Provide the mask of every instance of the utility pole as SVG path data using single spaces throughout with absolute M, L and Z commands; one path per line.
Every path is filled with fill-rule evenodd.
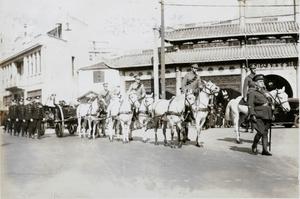
M 159 99 L 159 79 L 158 74 L 159 76 L 158 68 L 158 64 L 159 60 L 158 56 L 157 39 L 158 38 L 157 33 L 158 27 L 157 29 L 157 25 L 155 22 L 155 27 L 153 29 L 154 38 L 153 39 L 154 44 L 153 53 L 153 68 L 154 84 L 154 99 L 155 101 Z
M 165 41 L 164 20 L 164 0 L 161 0 L 161 28 L 160 32 L 161 36 L 161 89 L 162 99 L 166 99 L 165 86 L 165 46 L 164 39 Z

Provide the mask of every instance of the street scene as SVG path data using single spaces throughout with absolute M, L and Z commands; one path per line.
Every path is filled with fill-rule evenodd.
M 1 180 L 2 198 L 153 198 L 299 198 L 299 132 L 297 128 L 272 127 L 272 157 L 264 157 L 259 154 L 255 157 L 250 150 L 254 134 L 242 131 L 241 136 L 242 144 L 236 144 L 234 128 L 220 128 L 210 129 L 202 131 L 203 149 L 195 146 L 196 131 L 194 126 L 191 126 L 190 141 L 181 148 L 172 148 L 164 145 L 161 129 L 159 129 L 159 146 L 154 145 L 154 133 L 152 129 L 147 132 L 149 141 L 143 144 L 139 129 L 133 132 L 133 140 L 128 144 L 124 144 L 120 141 L 109 142 L 108 138 L 101 137 L 96 139 L 84 139 L 66 132 L 64 137 L 57 138 L 53 129 L 48 129 L 45 135 L 41 140 L 10 136 L 1 129 L 2 173 Z M 167 138 L 170 143 L 170 133 L 167 129 Z M 261 151 L 261 143 L 257 149 Z
M 50 0 L 0 0 L 0 83 L 1 199 L 50 199 L 129 198 L 299 198 L 299 0 L 106 0 Z

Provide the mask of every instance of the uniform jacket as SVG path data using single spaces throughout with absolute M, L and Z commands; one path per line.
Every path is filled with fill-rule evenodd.
M 25 106 L 23 104 L 21 105 L 22 104 L 18 105 L 18 119 L 21 120 L 25 119 Z
M 250 74 L 245 78 L 243 88 L 243 95 L 244 97 L 248 95 L 249 93 L 255 89 L 255 83 L 252 79 L 255 75 L 251 73 L 252 74 Z
M 19 118 L 18 117 L 18 109 L 17 105 L 11 105 L 9 108 L 9 114 L 8 118 L 13 119 Z
M 34 103 L 33 106 L 33 119 L 43 119 L 44 117 L 44 109 L 43 105 L 39 102 L 38 103 Z
M 28 120 L 32 119 L 33 117 L 33 105 L 32 104 L 29 104 L 25 105 L 25 119 Z
M 195 75 L 192 71 L 188 73 L 184 76 L 184 78 L 183 79 L 181 88 L 184 93 L 188 90 L 192 89 L 193 91 L 194 93 L 196 89 L 199 88 L 200 85 L 202 85 L 202 82 L 200 76 L 199 77 L 196 73 Z
M 264 92 L 265 91 L 263 91 L 256 89 L 253 92 L 249 93 L 248 102 L 249 108 L 249 112 L 251 116 L 255 114 L 256 118 L 261 119 L 271 120 L 273 115 L 272 114 L 272 109 L 266 96 Z
M 107 105 L 110 103 L 111 98 L 111 94 L 109 90 L 105 91 L 106 90 L 102 90 L 100 93 L 100 97 L 104 99 Z
M 133 91 L 135 91 L 136 95 L 141 98 L 142 96 L 143 98 L 146 94 L 145 88 L 143 84 L 140 83 L 139 85 L 137 82 L 135 82 L 131 84 L 128 90 L 129 93 Z

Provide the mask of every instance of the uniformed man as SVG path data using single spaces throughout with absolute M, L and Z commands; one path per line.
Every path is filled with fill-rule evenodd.
M 31 138 L 34 134 L 33 129 L 33 105 L 31 100 L 33 99 L 31 97 L 27 97 L 26 99 L 28 102 L 25 106 L 25 114 L 24 121 L 25 119 L 24 126 L 24 132 L 27 133 L 27 138 Z
M 13 98 L 11 106 L 9 108 L 8 120 L 9 122 L 8 130 L 11 136 L 12 134 L 16 135 L 17 131 L 16 128 L 18 120 L 19 122 L 18 115 L 18 110 L 16 102 L 15 98 L 14 100 Z
M 255 91 L 255 81 L 254 83 L 253 78 L 256 74 L 256 66 L 252 64 L 249 68 L 251 73 L 245 78 L 243 88 L 243 97 L 245 102 L 247 102 L 248 97 L 249 93 L 253 91 L 254 89 Z
M 22 99 L 24 98 L 20 99 L 18 107 L 18 117 L 19 121 L 17 125 L 17 134 L 21 137 L 23 137 L 25 132 L 24 133 L 25 125 L 25 112 L 24 99 Z
M 108 88 L 108 83 L 104 82 L 106 83 L 103 83 L 103 89 L 100 93 L 100 98 L 103 98 L 107 106 L 109 105 L 112 97 L 112 95 Z M 100 122 L 98 123 L 100 123 L 103 136 L 106 136 L 106 131 L 105 133 L 106 125 L 106 119 L 102 119 L 104 120 L 100 120 Z M 102 110 L 104 111 L 101 111 L 100 116 L 103 117 L 107 117 L 107 113 L 106 110 Z
M 32 134 L 33 132 L 33 135 L 37 129 L 37 138 L 40 139 L 42 127 L 41 128 L 42 122 L 45 118 L 44 109 L 43 105 L 40 102 L 40 96 L 36 96 L 38 97 L 35 97 L 35 101 L 33 105 L 33 125 Z M 32 138 L 34 138 L 34 134 L 33 136 Z
M 248 102 L 249 108 L 249 112 L 253 125 L 257 132 L 257 134 L 255 135 L 252 147 L 252 152 L 256 155 L 258 154 L 257 145 L 261 137 L 262 137 L 262 142 L 263 148 L 262 155 L 264 155 L 271 156 L 272 154 L 267 150 L 268 142 L 268 130 L 270 129 L 273 117 L 272 108 L 267 97 L 266 96 L 266 91 L 264 81 L 264 76 L 260 74 L 258 75 L 253 76 L 253 80 L 255 83 L 255 90 L 250 93 L 249 94 Z
M 135 82 L 132 83 L 129 88 L 128 91 L 129 95 L 131 93 L 135 93 L 137 96 L 139 102 L 141 103 L 143 99 L 146 95 L 145 87 L 144 86 L 141 82 L 141 79 L 139 75 L 135 75 L 134 78 L 135 78 Z M 138 109 L 136 110 L 132 110 L 134 111 L 131 126 L 130 124 L 130 129 L 133 130 L 135 121 L 137 121 L 138 114 L 139 110 Z M 139 122 L 136 122 L 136 127 L 137 129 L 141 128 Z M 134 139 L 130 138 L 128 139 L 131 141 Z
M 192 64 L 191 65 L 191 72 L 187 73 L 184 77 L 182 81 L 181 90 L 184 93 L 189 92 L 187 91 L 192 90 L 195 96 L 197 97 L 200 91 L 200 90 L 203 86 L 203 84 L 200 77 L 197 73 L 198 68 L 198 64 L 194 63 Z M 191 121 L 194 120 L 194 117 L 191 110 L 186 110 L 184 118 L 185 118 L 185 120 L 182 124 L 183 129 L 185 132 L 184 131 L 185 139 L 183 140 L 190 141 L 188 134 L 189 129 L 188 126 Z

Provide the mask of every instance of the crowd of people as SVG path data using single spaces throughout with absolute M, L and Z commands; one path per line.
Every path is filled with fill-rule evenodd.
M 44 107 L 40 101 L 40 96 L 37 96 L 34 98 L 29 97 L 25 99 L 28 102 L 25 106 L 23 98 L 18 101 L 15 99 L 13 99 L 9 109 L 7 117 L 4 121 L 4 131 L 12 136 L 12 135 L 17 136 L 31 138 L 33 139 L 36 138 L 40 139 L 42 132 L 42 123 L 45 118 Z

